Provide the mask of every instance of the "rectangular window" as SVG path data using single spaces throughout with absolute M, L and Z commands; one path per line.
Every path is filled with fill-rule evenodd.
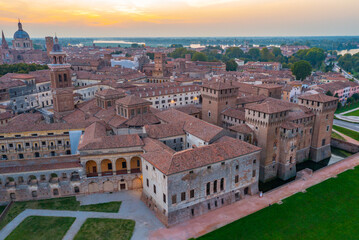
M 146 179 L 146 184 L 148 188 L 149 186 L 149 179 Z
M 210 195 L 210 183 L 209 181 L 206 185 L 206 194 L 207 196 Z
M 235 178 L 235 183 L 238 183 L 239 181 L 239 175 L 236 175 Z
M 218 184 L 217 180 L 215 180 L 213 186 L 213 192 L 216 193 L 217 191 L 217 182 Z
M 176 204 L 177 199 L 176 201 L 176 195 L 172 195 L 172 204 Z
M 191 190 L 190 191 L 190 198 L 194 198 L 194 189 L 193 189 Z
M 156 195 L 156 185 L 153 185 L 153 190 Z
M 186 194 L 187 193 L 183 192 L 181 194 L 181 201 L 185 201 L 186 199 Z
M 222 178 L 220 182 L 220 190 L 223 191 L 224 189 L 224 178 Z
M 167 195 L 163 194 L 163 202 L 166 203 L 166 196 Z
M 254 169 L 252 172 L 252 177 L 255 177 L 256 175 L 256 171 Z

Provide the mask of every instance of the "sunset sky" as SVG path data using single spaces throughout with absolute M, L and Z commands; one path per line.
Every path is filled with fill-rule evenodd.
M 359 16 L 358 12 L 359 6 L 359 0 L 221 0 L 55 0 L 0 0 L 0 30 L 4 30 L 6 37 L 10 39 L 17 28 L 17 18 L 21 19 L 25 30 L 33 37 L 42 37 L 56 33 L 62 37 L 117 37 L 198 36 L 294 36 L 353 35 L 359 35 Z

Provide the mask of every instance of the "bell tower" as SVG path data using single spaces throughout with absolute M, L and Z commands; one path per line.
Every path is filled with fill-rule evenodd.
M 61 122 L 62 117 L 66 115 L 74 110 L 74 102 L 73 89 L 71 77 L 71 65 L 67 63 L 66 58 L 66 53 L 62 51 L 62 49 L 58 42 L 58 38 L 55 36 L 55 42 L 53 46 L 52 50 L 49 54 L 52 63 L 48 65 L 51 70 L 51 86 L 53 99 L 53 103 L 54 117 L 55 122 Z

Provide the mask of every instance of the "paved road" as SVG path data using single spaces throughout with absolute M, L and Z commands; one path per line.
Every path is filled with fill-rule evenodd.
M 350 129 L 354 131 L 358 131 L 359 133 L 359 124 L 354 123 L 350 123 L 348 122 L 335 119 L 334 118 L 333 124 L 338 126 L 343 127 Z

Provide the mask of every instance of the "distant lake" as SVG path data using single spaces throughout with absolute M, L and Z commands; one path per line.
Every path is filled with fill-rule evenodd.
M 357 54 L 355 53 L 359 53 L 359 49 L 352 49 L 350 50 L 343 50 L 338 52 L 338 55 L 344 55 L 348 53 L 352 55 Z

